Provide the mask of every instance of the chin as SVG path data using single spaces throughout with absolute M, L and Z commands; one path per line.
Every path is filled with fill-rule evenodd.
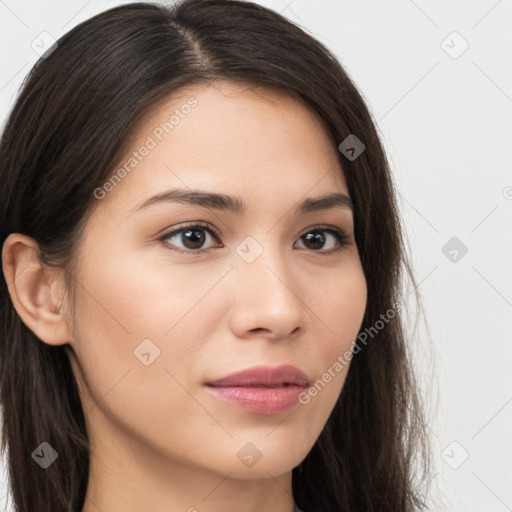
M 228 471 L 230 474 L 230 478 L 242 480 L 263 479 L 267 479 L 272 477 L 276 478 L 292 471 L 294 467 L 300 464 L 301 460 L 295 460 L 292 462 L 285 461 L 283 458 L 274 456 L 264 462 L 262 457 L 252 468 L 244 468 L 242 464 L 231 467 Z
M 232 471 L 231 477 L 241 479 L 266 479 L 271 476 L 276 477 L 291 472 L 293 468 L 299 465 L 306 457 L 314 443 L 314 439 L 307 443 L 296 434 L 294 436 L 289 434 L 285 437 L 277 435 L 277 430 L 269 435 L 270 430 L 258 439 L 256 435 L 252 440 L 244 435 L 244 442 L 236 442 L 236 460 L 234 465 L 230 459 L 228 472 Z

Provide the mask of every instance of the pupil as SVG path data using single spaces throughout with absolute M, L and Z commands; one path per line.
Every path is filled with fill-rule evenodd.
M 205 240 L 205 236 L 203 231 L 199 229 L 189 229 L 183 233 L 183 241 L 185 246 L 190 249 L 196 249 L 201 247 Z
M 325 243 L 325 238 L 320 230 L 315 232 L 312 232 L 305 235 L 306 242 L 313 242 L 313 248 L 321 248 Z

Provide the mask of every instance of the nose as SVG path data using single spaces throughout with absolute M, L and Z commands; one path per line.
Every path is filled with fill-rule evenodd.
M 250 263 L 241 258 L 236 262 L 235 267 L 231 273 L 232 304 L 231 327 L 234 334 L 241 338 L 254 337 L 265 337 L 275 339 L 281 339 L 297 334 L 305 329 L 308 319 L 308 309 L 305 303 L 301 283 L 286 257 L 278 249 L 270 250 L 267 246 L 258 258 Z

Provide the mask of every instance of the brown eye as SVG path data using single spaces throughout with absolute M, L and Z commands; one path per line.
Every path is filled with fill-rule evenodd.
M 346 246 L 350 244 L 348 236 L 340 230 L 336 228 L 315 227 L 310 229 L 307 233 L 301 236 L 300 240 L 303 240 L 306 246 L 305 248 L 318 252 L 328 254 L 342 250 Z M 330 245 L 334 245 L 334 247 L 321 251 L 322 247 L 327 244 Z
M 188 226 L 184 226 L 162 236 L 159 240 L 165 242 L 167 245 L 176 247 L 168 247 L 179 252 L 188 252 L 196 254 L 206 251 L 204 245 L 208 242 L 208 238 L 217 238 L 216 233 L 207 224 L 197 223 Z M 171 239 L 175 240 L 171 243 L 167 242 Z

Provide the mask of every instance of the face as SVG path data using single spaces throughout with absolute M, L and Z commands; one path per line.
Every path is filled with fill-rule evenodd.
M 115 169 L 117 176 L 96 191 L 96 202 L 77 253 L 77 292 L 71 355 L 92 437 L 99 446 L 104 438 L 119 447 L 142 447 L 162 460 L 177 461 L 183 466 L 241 479 L 269 477 L 289 471 L 304 459 L 319 436 L 339 396 L 349 367 L 332 371 L 337 359 L 350 349 L 361 325 L 366 305 L 366 284 L 354 239 L 352 211 L 343 197 L 349 194 L 335 150 L 317 117 L 290 97 L 262 90 L 252 91 L 224 82 L 186 89 L 149 111 L 134 133 L 125 156 Z M 262 372 L 216 386 L 207 385 L 232 374 L 258 367 Z M 313 396 L 304 394 L 304 377 L 312 387 L 331 368 L 331 378 Z M 336 199 L 314 204 L 313 199 L 337 193 Z M 291 372 L 280 371 L 281 365 L 292 365 Z M 176 199 L 176 190 L 190 196 Z

